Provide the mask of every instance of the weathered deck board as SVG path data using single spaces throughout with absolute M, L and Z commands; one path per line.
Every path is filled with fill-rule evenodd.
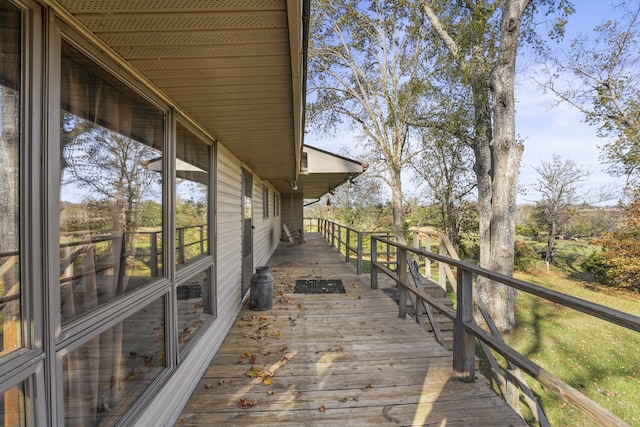
M 412 320 L 399 318 L 397 305 L 380 290 L 370 290 L 368 276 L 357 276 L 353 267 L 317 235 L 310 234 L 306 244 L 278 250 L 271 261 L 274 284 L 274 304 L 272 310 L 261 312 L 244 309 L 182 412 L 176 425 L 241 425 L 298 426 L 307 425 L 376 426 L 380 425 L 515 426 L 526 425 L 507 405 L 490 390 L 483 378 L 471 384 L 462 383 L 453 376 L 451 353 L 442 347 Z M 342 279 L 346 293 L 315 295 L 293 294 L 295 279 Z

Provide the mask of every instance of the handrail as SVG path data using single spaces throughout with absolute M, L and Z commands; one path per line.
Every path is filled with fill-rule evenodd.
M 316 219 L 315 228 L 312 223 L 314 221 L 305 217 L 304 222 L 305 229 L 317 231 L 319 233 L 341 252 L 344 250 L 345 262 L 350 262 L 352 254 L 355 255 L 357 275 L 362 275 L 364 270 L 363 264 L 363 260 L 372 254 L 369 252 L 364 252 L 364 244 L 366 236 L 381 235 L 387 238 L 391 238 L 391 232 L 387 231 L 371 232 L 373 231 L 363 231 L 328 220 L 319 218 Z M 385 262 L 386 265 L 393 265 L 398 262 L 391 259 L 392 253 L 387 245 L 385 253 L 387 258 Z
M 489 346 L 515 365 L 543 384 L 566 402 L 578 408 L 600 424 L 615 426 L 624 426 L 628 424 L 583 394 L 504 343 L 502 339 L 491 334 L 478 326 L 473 319 L 472 284 L 473 275 L 482 276 L 520 290 L 628 329 L 640 333 L 640 317 L 551 290 L 458 260 L 379 237 L 371 236 L 372 248 L 379 242 L 396 248 L 399 261 L 398 272 L 393 272 L 375 260 L 375 254 L 372 254 L 371 287 L 377 287 L 377 272 L 382 272 L 396 281 L 400 294 L 399 312 L 401 317 L 406 317 L 406 300 L 408 291 L 442 312 L 446 317 L 453 318 L 455 312 L 453 362 L 455 374 L 463 381 L 469 382 L 474 380 L 475 358 L 475 339 Z M 457 268 L 457 310 L 453 312 L 440 306 L 423 292 L 409 284 L 406 271 L 409 254 L 419 255 Z

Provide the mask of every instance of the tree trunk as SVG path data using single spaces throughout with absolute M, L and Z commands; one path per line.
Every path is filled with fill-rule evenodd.
M 404 238 L 403 234 L 404 230 L 404 222 L 403 207 L 402 194 L 401 171 L 394 168 L 390 168 L 390 177 L 392 201 L 392 209 L 393 221 L 392 230 L 398 242 L 404 243 Z
M 514 77 L 519 29 L 523 12 L 529 0 L 504 2 L 500 36 L 499 53 L 496 66 L 490 76 L 491 108 L 493 117 L 492 166 L 491 208 L 489 229 L 490 237 L 481 242 L 481 256 L 489 253 L 488 264 L 481 258 L 482 266 L 509 276 L 513 274 L 514 260 L 516 202 L 519 171 L 524 147 L 515 140 Z M 478 298 L 488 309 L 498 328 L 503 331 L 510 331 L 515 325 L 515 303 L 517 291 L 513 288 L 488 280 L 480 280 L 477 284 Z M 480 215 L 487 215 L 481 211 Z
M 554 254 L 554 250 L 556 231 L 556 222 L 552 220 L 550 225 L 547 244 L 547 248 L 545 257 L 545 261 L 549 262 L 553 262 Z

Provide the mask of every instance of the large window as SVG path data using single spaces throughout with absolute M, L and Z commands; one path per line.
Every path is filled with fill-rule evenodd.
M 148 166 L 161 157 L 164 134 L 164 114 L 69 44 L 63 41 L 61 59 L 61 86 L 60 267 L 60 296 L 62 321 L 66 322 L 97 308 L 163 274 L 162 245 L 162 173 Z
M 20 231 L 20 192 L 21 152 L 20 148 L 21 138 L 21 98 L 22 94 L 21 71 L 21 14 L 18 9 L 5 0 L 0 0 L 0 45 L 2 53 L 0 59 L 0 232 L 0 356 L 12 351 L 22 346 L 21 325 L 21 316 Z
M 197 261 L 206 261 L 209 254 L 210 179 L 212 147 L 192 132 L 178 121 L 176 136 L 176 205 L 175 214 L 176 228 L 175 257 L 178 271 L 189 265 L 198 264 L 195 273 L 180 275 L 176 289 L 178 324 L 178 344 L 181 348 L 196 335 L 213 315 L 213 292 L 211 268 L 211 259 L 203 264 Z
M 166 366 L 165 346 L 165 300 L 161 298 L 148 305 L 136 313 L 67 354 L 63 358 L 65 426 L 83 426 L 114 425 Z
M 178 122 L 176 140 L 176 263 L 180 266 L 209 252 L 208 244 L 209 218 L 209 178 L 211 150 L 211 146 L 189 131 L 185 126 Z

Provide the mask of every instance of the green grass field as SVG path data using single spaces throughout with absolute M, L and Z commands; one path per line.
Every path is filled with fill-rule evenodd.
M 638 399 L 640 395 L 640 334 L 524 293 L 520 292 L 517 302 L 516 314 L 517 328 L 504 338 L 508 344 L 538 364 L 632 425 L 640 425 L 640 406 Z M 580 298 L 640 316 L 640 295 L 582 281 L 569 279 L 565 268 L 551 268 L 550 272 L 517 273 L 517 277 L 524 280 Z M 576 426 L 596 424 L 540 386 L 536 381 L 530 379 L 529 384 L 541 402 L 552 425 L 567 425 Z

